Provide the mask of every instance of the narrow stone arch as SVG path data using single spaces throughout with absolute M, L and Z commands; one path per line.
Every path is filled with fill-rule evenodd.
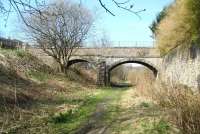
M 79 63 L 87 63 L 91 65 L 92 65 L 92 66 L 96 71 L 97 67 L 97 63 L 90 59 L 88 59 L 82 58 L 84 59 L 78 58 L 73 59 L 69 60 L 67 68 L 68 68 L 74 64 Z
M 73 59 L 68 61 L 68 66 L 66 67 L 69 67 L 74 64 L 82 62 L 91 63 L 87 60 L 83 59 Z

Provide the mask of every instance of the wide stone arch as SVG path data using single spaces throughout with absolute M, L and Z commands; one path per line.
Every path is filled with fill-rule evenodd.
M 115 62 L 110 65 L 109 64 L 108 71 L 108 77 L 110 77 L 110 72 L 115 68 L 118 66 L 123 65 L 121 64 L 132 63 L 136 63 L 142 65 L 146 67 L 152 71 L 155 77 L 157 77 L 158 73 L 158 71 L 157 67 L 154 67 L 156 66 L 149 61 L 145 59 L 129 58 L 131 59 L 122 59 Z

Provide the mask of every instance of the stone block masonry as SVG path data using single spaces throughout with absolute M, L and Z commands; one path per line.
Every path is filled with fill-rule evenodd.
M 169 53 L 163 58 L 162 68 L 160 74 L 161 79 L 167 84 L 171 85 L 169 86 L 174 86 L 179 84 L 188 86 L 189 87 L 196 91 L 200 89 L 200 47 L 196 46 L 192 46 L 191 48 L 187 49 L 180 48 L 180 47 L 173 50 Z

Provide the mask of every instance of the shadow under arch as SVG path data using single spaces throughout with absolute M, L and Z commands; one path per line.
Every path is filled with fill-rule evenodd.
M 68 68 L 73 65 L 77 63 L 86 63 L 92 65 L 93 69 L 94 67 L 96 71 L 97 66 L 96 62 L 90 61 L 87 59 L 71 59 L 73 60 L 69 60 L 68 63 L 67 68 Z
M 68 63 L 67 67 L 69 67 L 74 64 L 82 62 L 89 63 L 91 63 L 87 60 L 83 59 L 71 59 L 73 60 L 69 60 Z

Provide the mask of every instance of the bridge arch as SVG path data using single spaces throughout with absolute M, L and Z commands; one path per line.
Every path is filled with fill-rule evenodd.
M 80 58 L 75 58 L 70 60 L 69 59 L 67 67 L 69 68 L 71 66 L 77 63 L 87 63 L 88 65 L 92 65 L 93 68 L 97 68 L 97 63 L 94 61 L 90 59 Z
M 69 67 L 74 64 L 82 62 L 91 63 L 87 60 L 83 59 L 73 59 L 68 61 L 68 66 L 66 67 Z
M 136 63 L 142 65 L 146 67 L 152 71 L 155 77 L 157 77 L 158 71 L 158 69 L 151 63 L 150 62 L 143 59 L 122 59 L 124 60 L 120 60 L 112 64 L 108 67 L 108 76 L 110 79 L 110 72 L 115 68 L 120 65 L 128 63 Z

